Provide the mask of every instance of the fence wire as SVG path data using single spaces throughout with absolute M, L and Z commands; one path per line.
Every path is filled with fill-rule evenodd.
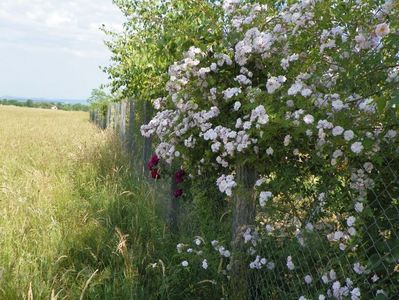
M 318 179 L 317 175 L 300 178 L 296 185 L 303 186 L 300 193 L 290 192 L 289 187 L 283 196 L 277 198 L 271 207 L 256 214 L 256 224 L 249 226 L 253 238 L 246 245 L 248 271 L 245 274 L 247 283 L 246 299 L 352 299 L 399 299 L 399 148 L 396 143 L 382 147 L 380 156 L 373 166 L 373 182 L 368 181 L 367 172 L 363 163 L 350 170 L 354 175 L 349 179 L 337 172 L 326 173 Z M 104 115 L 96 111 L 90 112 L 90 119 L 102 128 L 112 128 L 119 133 L 123 141 L 127 143 L 129 151 L 143 153 L 145 143 L 140 136 L 138 128 L 133 128 L 133 122 L 139 124 L 138 120 L 128 120 L 140 112 L 130 113 L 128 109 L 136 106 L 124 104 L 111 104 Z M 178 225 L 190 227 L 191 216 Z M 347 189 L 352 186 L 361 191 L 360 195 Z M 161 185 L 165 195 L 171 192 L 166 186 Z M 170 204 L 165 205 L 167 199 L 162 199 L 164 208 L 170 210 Z M 349 211 L 354 211 L 355 221 L 350 220 Z M 233 287 L 229 294 L 233 300 L 235 292 Z M 144 153 L 145 157 L 149 158 L 149 153 Z M 185 207 L 188 216 L 190 210 Z

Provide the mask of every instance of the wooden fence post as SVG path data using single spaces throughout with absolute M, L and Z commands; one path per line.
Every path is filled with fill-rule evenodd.
M 104 110 L 102 110 L 101 119 L 101 127 L 104 131 L 107 127 L 107 117 L 108 116 L 104 115 Z
M 248 227 L 254 224 L 256 213 L 256 201 L 253 189 L 256 179 L 256 172 L 253 166 L 244 164 L 238 166 L 236 176 L 236 181 L 238 185 L 234 192 L 233 201 L 232 241 L 232 264 L 231 275 L 231 299 L 247 299 L 248 291 L 248 265 L 245 252 L 243 234 Z
M 98 112 L 96 109 L 94 112 L 94 122 L 96 125 L 97 127 L 98 125 Z
M 175 172 L 175 169 L 172 163 L 171 170 L 171 174 L 170 197 L 170 202 L 169 217 L 168 215 L 169 221 L 169 225 L 171 233 L 176 234 L 178 234 L 179 230 L 179 217 L 180 203 L 181 199 L 175 197 L 175 193 L 177 189 L 177 185 L 174 172 Z
M 127 138 L 128 150 L 132 159 L 132 163 L 133 163 L 134 151 L 135 144 L 134 143 L 134 132 L 136 125 L 136 116 L 134 99 L 132 97 L 129 101 L 129 127 L 127 133 Z
M 152 142 L 152 138 L 150 137 L 148 138 L 144 137 L 143 157 L 143 173 L 148 175 L 148 171 L 147 173 L 145 167 L 150 158 L 151 154 Z M 144 124 L 148 124 L 151 119 L 152 115 L 152 106 L 150 102 L 148 101 L 144 101 L 144 107 L 143 111 L 144 119 Z
M 119 122 L 120 116 L 120 112 L 119 107 L 120 109 L 119 103 L 114 103 L 114 126 L 115 132 L 119 133 L 119 128 L 120 122 L 119 124 L 120 120 Z
M 116 103 L 113 103 L 112 106 L 112 127 L 114 131 L 115 133 L 117 129 L 117 107 Z
M 127 102 L 124 100 L 123 99 L 120 103 L 120 137 L 122 142 L 124 143 L 126 140 L 126 114 Z
M 112 105 L 110 102 L 107 106 L 106 122 L 106 128 L 110 128 L 111 124 L 111 117 L 112 109 Z

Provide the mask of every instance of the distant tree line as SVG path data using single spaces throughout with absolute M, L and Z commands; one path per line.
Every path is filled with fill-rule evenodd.
M 89 106 L 84 104 L 70 104 L 58 102 L 54 102 L 34 101 L 29 99 L 25 101 L 16 100 L 8 99 L 0 99 L 0 105 L 11 105 L 23 107 L 41 108 L 46 109 L 50 109 L 55 106 L 60 110 L 71 111 L 89 111 Z

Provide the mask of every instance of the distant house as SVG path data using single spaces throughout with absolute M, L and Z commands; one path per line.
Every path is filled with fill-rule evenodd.
M 52 110 L 58 110 L 58 107 L 54 105 L 54 106 L 51 107 Z

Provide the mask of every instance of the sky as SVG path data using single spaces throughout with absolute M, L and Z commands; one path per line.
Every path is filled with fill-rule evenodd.
M 120 30 L 124 19 L 121 13 L 111 0 L 0 0 L 0 97 L 4 96 L 73 99 L 87 99 L 90 95 L 92 88 L 98 88 L 100 84 L 107 83 L 107 77 L 98 67 L 108 65 L 110 54 L 103 41 L 106 37 L 98 28 L 103 24 L 114 30 Z

